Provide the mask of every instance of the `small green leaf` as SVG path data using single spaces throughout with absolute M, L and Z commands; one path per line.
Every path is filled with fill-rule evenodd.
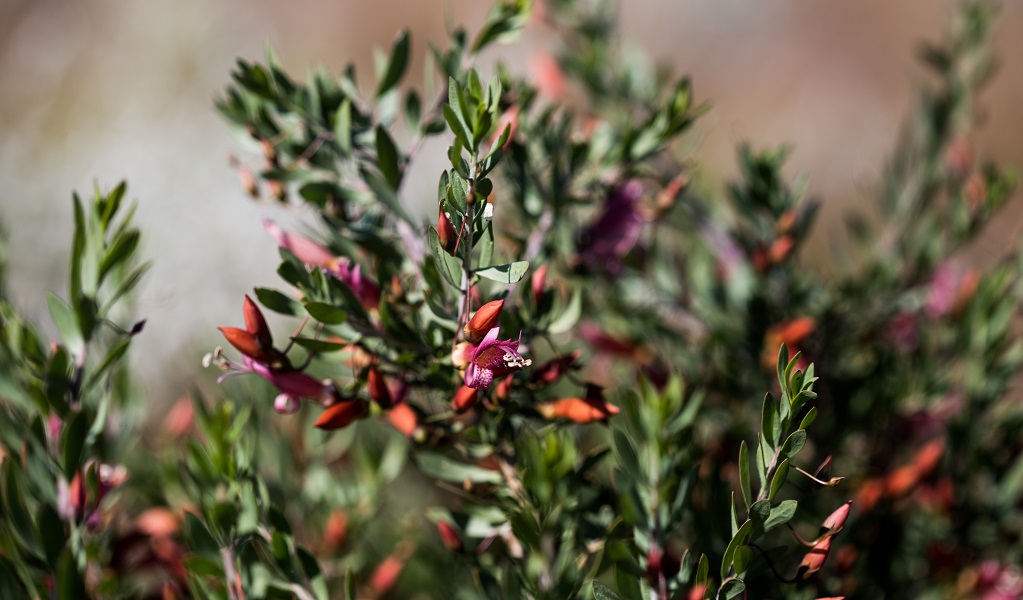
M 548 332 L 556 335 L 565 333 L 571 330 L 576 324 L 581 316 L 582 308 L 582 296 L 580 288 L 576 288 L 573 293 L 566 308 L 557 318 L 553 320 L 548 328 Z
M 776 527 L 784 524 L 791 520 L 794 515 L 798 505 L 796 500 L 789 499 L 781 502 L 775 507 L 771 511 L 770 515 L 764 525 L 762 530 L 765 532 L 769 531 Z
M 83 412 L 77 412 L 71 417 L 66 426 L 62 441 L 64 474 L 67 479 L 71 480 L 80 467 L 82 455 L 89 427 L 88 419 Z
M 755 535 L 763 531 L 763 527 L 770 514 L 771 508 L 771 504 L 769 500 L 760 500 L 753 504 L 749 511 L 749 518 L 752 523 L 751 533 Z
M 377 165 L 392 189 L 396 190 L 400 187 L 401 177 L 401 169 L 399 153 L 397 148 L 393 140 L 388 133 L 382 126 L 377 126 L 376 132 Z
M 734 550 L 733 561 L 737 575 L 740 577 L 744 576 L 752 558 L 752 551 L 750 547 L 745 545 L 741 545 Z
M 428 233 L 428 240 L 432 256 L 437 268 L 448 282 L 457 289 L 461 289 L 461 267 L 459 261 L 445 252 L 440 243 L 439 237 L 435 228 L 430 227 Z
M 752 521 L 746 520 L 739 528 L 728 545 L 723 556 L 721 566 L 720 575 L 723 580 L 727 578 L 728 573 L 732 565 L 735 550 L 742 544 L 744 540 L 749 534 L 752 528 Z
M 72 354 L 79 355 L 84 351 L 84 339 L 80 330 L 79 320 L 69 306 L 62 300 L 51 293 L 47 293 L 47 302 L 50 314 L 57 328 Z
M 747 508 L 751 506 L 752 496 L 750 482 L 749 455 L 748 448 L 744 439 L 740 445 L 738 469 L 739 467 L 740 486 L 744 502 Z
M 736 578 L 730 578 L 723 581 L 719 589 L 718 597 L 727 600 L 737 597 L 745 591 L 746 585 L 743 580 Z
M 335 140 L 343 153 L 350 154 L 352 150 L 352 118 L 351 113 L 352 109 L 350 100 L 346 98 L 342 103 L 335 115 L 334 132 Z
M 772 479 L 769 497 L 772 500 L 784 484 L 786 480 L 789 469 L 789 460 L 785 458 L 779 465 Z
M 330 325 L 335 325 L 343 323 L 347 320 L 347 312 L 340 308 L 325 303 L 317 302 L 310 302 L 305 304 L 305 309 L 313 318 L 322 323 Z
M 475 274 L 484 278 L 501 283 L 510 284 L 518 283 L 528 270 L 529 265 L 528 261 L 519 261 L 513 263 L 489 267 L 477 270 Z
M 596 600 L 625 600 L 619 594 L 601 582 L 594 580 L 592 584 L 593 588 L 594 598 Z
M 408 65 L 410 41 L 408 30 L 403 30 L 396 38 L 392 46 L 391 56 L 386 70 L 382 78 L 379 83 L 376 93 L 378 98 L 395 86 L 403 76 Z
M 297 301 L 278 291 L 268 288 L 257 287 L 254 291 L 259 302 L 265 307 L 271 311 L 290 316 L 297 316 L 300 312 L 301 306 Z
M 292 337 L 291 339 L 295 344 L 313 352 L 324 353 L 340 351 L 345 349 L 349 346 L 344 343 L 335 342 L 319 339 L 300 337 Z
M 414 227 L 415 224 L 401 203 L 396 191 L 381 174 L 366 168 L 360 168 L 360 176 L 373 192 L 376 197 L 392 211 L 398 217 Z
M 420 97 L 415 90 L 411 90 L 407 93 L 404 108 L 405 117 L 410 131 L 417 131 L 420 127 L 422 109 Z
M 790 458 L 799 452 L 804 447 L 807 437 L 806 429 L 799 429 L 790 434 L 782 446 L 779 453 L 779 458 L 784 459 Z
M 427 475 L 450 482 L 461 483 L 467 480 L 477 483 L 498 483 L 504 480 L 502 475 L 496 471 L 457 461 L 445 455 L 432 452 L 420 452 L 414 456 L 414 460 L 420 469 Z
M 811 425 L 816 419 L 818 412 L 816 407 L 812 407 L 807 413 L 802 420 L 800 424 L 799 429 L 805 429 Z

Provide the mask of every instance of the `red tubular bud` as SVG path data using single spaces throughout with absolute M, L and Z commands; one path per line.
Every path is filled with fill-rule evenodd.
M 407 437 L 412 436 L 418 424 L 418 417 L 415 411 L 406 403 L 397 403 L 387 412 L 387 417 L 391 424 L 400 432 Z
M 440 210 L 438 216 L 437 227 L 437 231 L 441 246 L 449 255 L 454 255 L 457 247 L 457 235 L 451 222 L 444 210 Z
M 619 408 L 601 399 L 591 398 L 568 397 L 538 406 L 538 410 L 546 419 L 564 419 L 575 423 L 584 424 L 595 422 L 603 422 L 620 411 Z
M 535 304 L 539 304 L 542 295 L 545 288 L 547 271 L 548 269 L 546 262 L 534 271 L 531 277 L 531 290 Z
M 830 515 L 826 518 L 821 527 L 819 535 L 834 535 L 841 531 L 850 513 L 852 501 L 851 499 L 837 509 Z
M 257 305 L 246 295 L 244 299 L 243 312 L 246 330 L 254 336 L 264 350 L 272 348 L 273 342 L 271 332 L 263 315 Z
M 453 525 L 452 525 L 446 521 L 438 521 L 437 526 L 444 545 L 450 550 L 456 552 L 461 550 L 463 546 L 462 540 L 460 535 Z
M 340 402 L 329 407 L 323 412 L 317 420 L 314 425 L 317 428 L 325 430 L 335 430 L 345 427 L 363 416 L 366 412 L 367 407 L 365 403 L 358 400 L 349 400 Z
M 457 412 L 464 412 L 469 410 L 476 404 L 478 396 L 478 390 L 464 385 L 458 389 L 452 403 L 452 408 Z
M 383 377 L 375 367 L 370 367 L 368 375 L 368 391 L 371 398 L 383 409 L 390 409 L 394 404 L 392 396 Z
M 473 344 L 478 344 L 486 335 L 490 330 L 497 326 L 504 302 L 504 299 L 489 302 L 481 307 L 474 315 L 465 326 L 464 330 L 466 339 Z
M 369 585 L 370 589 L 379 597 L 390 591 L 393 587 L 404 568 L 404 559 L 396 555 L 392 555 L 384 559 L 374 571 L 371 577 Z
M 799 567 L 797 576 L 801 579 L 807 579 L 821 569 L 824 565 L 830 553 L 831 545 L 833 537 L 829 535 L 819 540 L 805 556 Z
M 264 354 L 256 337 L 247 331 L 238 328 L 230 327 L 219 327 L 219 329 L 229 343 L 239 351 L 249 357 L 259 360 Z

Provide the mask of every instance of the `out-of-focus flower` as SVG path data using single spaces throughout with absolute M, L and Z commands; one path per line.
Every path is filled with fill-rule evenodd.
M 974 160 L 974 155 L 972 146 L 966 136 L 962 135 L 958 135 L 950 141 L 945 150 L 945 165 L 949 172 L 954 178 L 959 179 L 965 178 L 972 168 Z
M 194 416 L 194 405 L 191 398 L 184 397 L 176 401 L 164 418 L 163 427 L 165 433 L 172 438 L 177 439 L 185 436 L 192 428 Z
M 464 412 L 472 408 L 476 404 L 478 395 L 478 390 L 463 384 L 457 391 L 452 401 L 452 408 L 457 412 Z
M 474 348 L 472 356 L 468 363 L 464 379 L 467 386 L 477 389 L 483 389 L 489 387 L 494 378 L 519 370 L 530 365 L 532 361 L 521 356 L 518 351 L 521 339 L 511 340 L 498 340 L 499 329 L 495 327 L 490 330 L 479 344 Z
M 280 247 L 286 249 L 308 266 L 322 268 L 352 289 L 362 305 L 368 309 L 378 308 L 380 300 L 380 287 L 362 274 L 360 266 L 346 257 L 337 257 L 326 247 L 302 235 L 284 231 L 273 220 L 265 219 L 263 223 L 264 227 L 277 242 Z
M 462 540 L 459 533 L 452 524 L 444 520 L 437 521 L 438 530 L 445 546 L 452 551 L 460 551 L 463 546 Z
M 369 587 L 374 596 L 378 597 L 382 596 L 392 589 L 397 581 L 403 570 L 405 565 L 405 557 L 397 553 L 389 556 L 377 566 L 370 578 Z
M 975 210 L 982 208 L 987 200 L 987 183 L 984 176 L 981 172 L 974 172 L 966 181 L 963 185 L 962 190 L 963 195 L 971 208 Z
M 548 266 L 545 262 L 537 268 L 533 273 L 531 277 L 531 290 L 534 304 L 538 305 L 546 286 L 546 278 L 548 270 Z
M 274 239 L 280 247 L 292 253 L 297 258 L 307 265 L 330 269 L 335 268 L 337 263 L 335 255 L 324 246 L 302 235 L 288 232 L 284 230 L 275 222 L 269 219 L 263 219 L 263 227 Z
M 359 399 L 355 399 L 338 402 L 330 406 L 323 411 L 316 421 L 314 427 L 325 430 L 336 430 L 347 426 L 366 415 L 368 411 L 368 407 L 366 403 Z
M 504 303 L 504 299 L 500 299 L 489 302 L 478 309 L 473 316 L 464 327 L 465 339 L 472 344 L 478 344 L 486 335 L 497 327 Z
M 639 238 L 642 220 L 638 205 L 638 201 L 643 191 L 642 185 L 637 181 L 631 180 L 620 184 L 612 189 L 600 215 L 592 224 L 583 231 L 577 248 L 576 263 L 585 270 L 603 272 L 613 275 L 620 271 L 623 259 L 635 245 Z
M 367 378 L 367 387 L 370 398 L 376 402 L 380 407 L 386 410 L 390 409 L 394 404 L 394 399 L 383 376 L 376 367 L 370 367 Z
M 342 546 L 347 536 L 349 519 L 348 513 L 343 510 L 339 509 L 333 511 L 329 516 L 326 523 L 322 540 L 322 546 L 324 551 L 328 553 L 336 553 Z
M 547 419 L 562 419 L 581 424 L 596 422 L 605 422 L 612 416 L 619 413 L 620 409 L 603 398 L 603 394 L 597 389 L 590 389 L 585 398 L 573 397 L 563 398 L 555 401 L 539 405 L 536 410 Z
M 790 360 L 798 349 L 802 341 L 815 331 L 816 325 L 815 319 L 803 316 L 787 321 L 771 327 L 766 331 L 761 357 L 761 362 L 765 369 L 771 370 L 775 368 L 778 358 L 779 346 L 784 343 L 788 349 Z M 804 355 L 796 368 L 805 369 L 808 363 Z
M 973 271 L 963 271 L 954 265 L 946 262 L 937 268 L 931 277 L 924 309 L 928 317 L 936 319 L 958 312 L 969 302 L 975 292 L 980 280 L 979 275 Z
M 499 118 L 495 130 L 494 136 L 491 141 L 492 144 L 499 140 L 506 128 L 509 128 L 509 133 L 506 141 L 502 148 L 507 148 L 512 141 L 516 133 L 519 119 L 519 110 L 518 106 L 513 105 L 503 112 Z
M 418 417 L 414 409 L 405 402 L 401 402 L 393 405 L 387 412 L 387 419 L 397 430 L 407 437 L 412 436 L 418 425 Z
M 218 328 L 230 344 L 245 355 L 257 361 L 270 365 L 280 366 L 286 364 L 286 358 L 273 347 L 272 335 L 263 315 L 256 304 L 246 295 L 243 304 L 243 313 L 245 325 L 245 330 L 232 327 L 222 327 Z
M 62 479 L 58 484 L 57 505 L 58 512 L 65 520 L 85 523 L 91 529 L 98 527 L 103 519 L 103 512 L 99 510 L 100 504 L 109 492 L 123 484 L 128 476 L 125 466 L 102 464 L 90 459 L 78 473 L 77 471 L 69 484 Z M 83 479 L 94 472 L 97 483 L 97 487 L 94 495 Z
M 554 383 L 570 370 L 577 368 L 578 362 L 582 355 L 581 351 L 577 350 L 568 354 L 554 358 L 543 363 L 532 370 L 530 378 L 531 382 L 541 385 L 549 385 Z
M 557 61 L 548 53 L 544 52 L 534 55 L 531 62 L 531 69 L 536 87 L 539 93 L 551 101 L 559 99 L 565 94 L 566 82 L 565 76 Z

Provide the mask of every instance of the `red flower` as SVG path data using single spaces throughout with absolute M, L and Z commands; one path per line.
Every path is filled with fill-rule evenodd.
M 482 389 L 489 387 L 494 378 L 519 370 L 531 364 L 531 360 L 523 358 L 518 352 L 521 338 L 515 341 L 507 340 L 501 341 L 497 339 L 499 331 L 495 326 L 474 349 L 464 377 L 465 383 L 469 388 Z

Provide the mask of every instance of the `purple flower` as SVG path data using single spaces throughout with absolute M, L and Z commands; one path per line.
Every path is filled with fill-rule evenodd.
M 577 258 L 581 266 L 590 270 L 605 271 L 612 275 L 620 270 L 622 260 L 638 241 L 642 219 L 637 204 L 642 192 L 642 185 L 637 181 L 627 181 L 613 188 L 599 217 L 585 230 L 578 248 Z
M 218 378 L 217 383 L 234 376 L 252 373 L 264 378 L 281 392 L 276 398 L 274 405 L 278 413 L 289 414 L 298 410 L 300 398 L 310 398 L 329 403 L 333 397 L 334 385 L 328 380 L 320 381 L 303 372 L 274 370 L 269 366 L 248 356 L 243 356 L 243 364 L 239 364 L 221 356 L 217 356 L 220 360 L 220 367 L 228 371 Z
M 472 354 L 465 373 L 464 381 L 468 387 L 476 389 L 483 389 L 490 386 L 495 377 L 499 377 L 521 369 L 531 364 L 531 360 L 523 358 L 518 351 L 521 340 L 521 335 L 515 341 L 509 340 L 501 341 L 497 339 L 500 328 L 495 327 L 488 332 L 481 342 L 472 349 Z
M 354 265 L 347 257 L 338 257 L 333 267 L 325 269 L 326 271 L 348 286 L 359 299 L 361 304 L 367 309 L 378 308 L 381 295 L 380 288 L 371 280 L 367 277 L 363 277 L 359 264 Z

